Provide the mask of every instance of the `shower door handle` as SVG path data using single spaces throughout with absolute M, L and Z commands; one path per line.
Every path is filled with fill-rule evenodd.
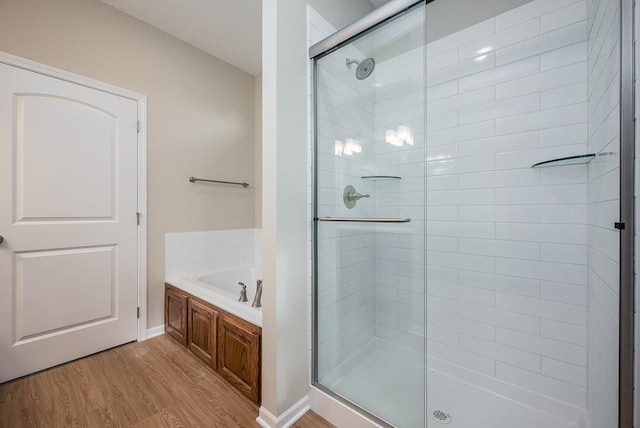
M 353 222 L 376 223 L 407 223 L 412 220 L 409 218 L 365 218 L 343 217 L 321 217 L 316 219 L 317 221 L 336 222 Z

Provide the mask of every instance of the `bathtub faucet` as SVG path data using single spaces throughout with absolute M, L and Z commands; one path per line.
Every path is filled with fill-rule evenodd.
M 257 308 L 262 307 L 261 301 L 262 289 L 262 280 L 257 280 L 257 287 L 255 296 L 253 301 L 252 306 Z
M 238 282 L 238 283 L 242 288 L 238 301 L 242 302 L 246 302 L 248 301 L 246 289 L 246 285 L 242 282 Z

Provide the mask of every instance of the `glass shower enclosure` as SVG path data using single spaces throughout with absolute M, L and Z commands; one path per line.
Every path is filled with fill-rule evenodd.
M 316 339 L 316 377 L 321 385 L 354 402 L 382 420 L 402 426 L 424 426 L 426 304 L 425 281 L 425 202 L 424 27 L 424 5 L 417 5 L 345 46 L 315 59 L 316 177 Z
M 312 46 L 314 126 L 313 385 L 382 426 L 414 427 L 509 428 L 630 427 L 632 397 L 633 277 L 633 136 L 628 126 L 632 118 L 629 4 L 620 0 L 578 0 L 490 2 L 475 16 L 457 16 L 461 2 L 393 0 L 361 21 Z

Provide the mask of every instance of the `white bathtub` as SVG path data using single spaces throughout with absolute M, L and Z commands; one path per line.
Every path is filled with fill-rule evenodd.
M 203 275 L 196 275 L 170 278 L 166 279 L 166 282 L 194 296 L 199 298 L 258 326 L 262 327 L 262 313 L 261 308 L 255 308 L 251 307 L 256 291 L 256 281 L 261 278 L 261 268 L 259 266 L 248 268 L 231 268 L 208 273 Z M 237 282 L 243 282 L 247 287 L 248 302 L 239 302 L 241 287 Z

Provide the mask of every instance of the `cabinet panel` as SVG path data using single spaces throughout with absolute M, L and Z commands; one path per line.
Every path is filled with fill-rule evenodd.
M 165 285 L 165 332 L 185 346 L 187 345 L 187 304 L 188 296 L 176 289 L 168 285 Z
M 261 361 L 261 328 L 216 307 L 166 283 L 165 288 L 165 332 L 187 347 L 200 359 L 212 368 L 228 382 L 256 404 L 260 405 Z
M 192 298 L 188 302 L 188 347 L 197 357 L 215 369 L 217 368 L 216 349 L 216 338 L 217 334 L 216 327 L 218 315 L 217 311 L 209 305 L 201 303 Z
M 260 404 L 260 360 L 259 356 L 260 342 L 260 333 L 258 329 L 250 324 L 225 314 L 219 319 L 218 326 L 218 370 L 221 376 L 233 385 L 256 404 Z

